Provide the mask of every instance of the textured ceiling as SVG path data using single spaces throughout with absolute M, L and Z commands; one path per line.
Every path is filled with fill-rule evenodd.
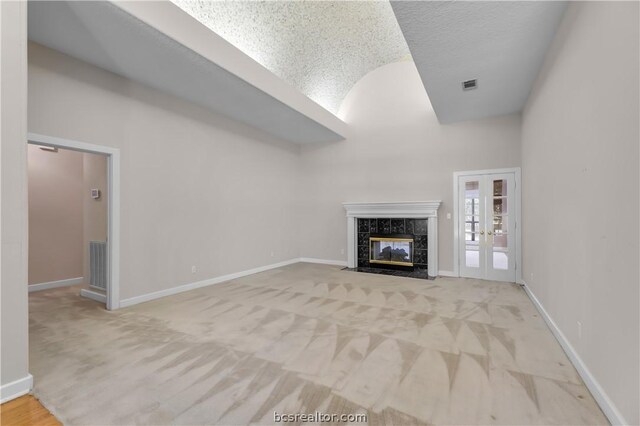
M 514 113 L 522 110 L 566 7 L 566 2 L 560 1 L 393 1 L 392 6 L 433 107 L 441 123 L 446 123 Z M 462 91 L 462 81 L 477 79 L 478 85 L 475 90 Z
M 409 50 L 390 5 L 387 1 L 225 1 L 195 0 L 173 0 L 174 3 L 269 70 L 336 115 L 343 99 L 356 82 L 371 70 L 409 57 Z

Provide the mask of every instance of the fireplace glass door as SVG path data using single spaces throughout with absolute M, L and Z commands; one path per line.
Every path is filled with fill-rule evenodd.
M 414 240 L 410 238 L 376 237 L 370 237 L 370 263 L 376 264 L 383 264 L 403 266 L 413 266 L 413 246 Z

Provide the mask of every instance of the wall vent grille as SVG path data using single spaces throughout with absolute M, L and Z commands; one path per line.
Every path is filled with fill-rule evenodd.
M 464 81 L 463 80 L 462 85 L 463 90 L 467 91 L 468 90 L 472 90 L 477 88 L 477 79 L 474 79 L 470 80 Z
M 90 279 L 89 283 L 91 287 L 107 291 L 107 243 L 104 241 L 90 241 L 89 245 L 90 257 Z

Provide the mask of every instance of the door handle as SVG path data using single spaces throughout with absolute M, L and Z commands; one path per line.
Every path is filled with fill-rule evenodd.
M 481 230 L 480 233 L 480 235 L 484 235 L 484 230 Z
M 488 236 L 489 235 L 492 235 L 492 231 L 487 231 Z

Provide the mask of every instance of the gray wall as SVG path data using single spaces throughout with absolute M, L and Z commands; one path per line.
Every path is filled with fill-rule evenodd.
M 248 127 L 223 118 L 196 106 L 150 89 L 38 45 L 29 44 L 29 131 L 54 136 L 119 148 L 121 152 L 121 266 L 120 295 L 124 299 L 181 285 L 299 257 L 296 229 L 297 216 L 295 197 L 299 151 L 297 146 L 278 141 Z M 198 268 L 196 273 L 191 272 L 192 264 Z
M 1 220 L 0 224 L 1 246 L 1 350 L 0 381 L 3 386 L 28 376 L 28 354 L 27 259 L 28 242 L 27 237 L 27 157 L 26 153 L 27 105 L 26 2 L 0 2 L 0 76 L 1 146 L 0 151 L 1 173 Z
M 300 189 L 303 205 L 301 220 L 301 252 L 303 257 L 339 260 L 346 260 L 346 220 L 342 202 L 373 201 L 412 201 L 441 199 L 443 203 L 439 212 L 439 270 L 453 270 L 453 219 L 446 219 L 446 214 L 453 212 L 453 171 L 487 169 L 520 166 L 520 114 L 447 125 L 439 125 L 413 62 L 406 61 L 387 65 L 370 72 L 354 86 L 342 104 L 340 114 L 350 127 L 350 136 L 343 142 L 302 147 Z
M 638 424 L 639 332 L 638 287 L 639 185 L 638 26 L 638 3 L 581 2 L 570 5 L 525 109 L 522 129 L 524 279 L 629 424 Z M 582 337 L 578 332 L 578 321 L 582 322 Z

